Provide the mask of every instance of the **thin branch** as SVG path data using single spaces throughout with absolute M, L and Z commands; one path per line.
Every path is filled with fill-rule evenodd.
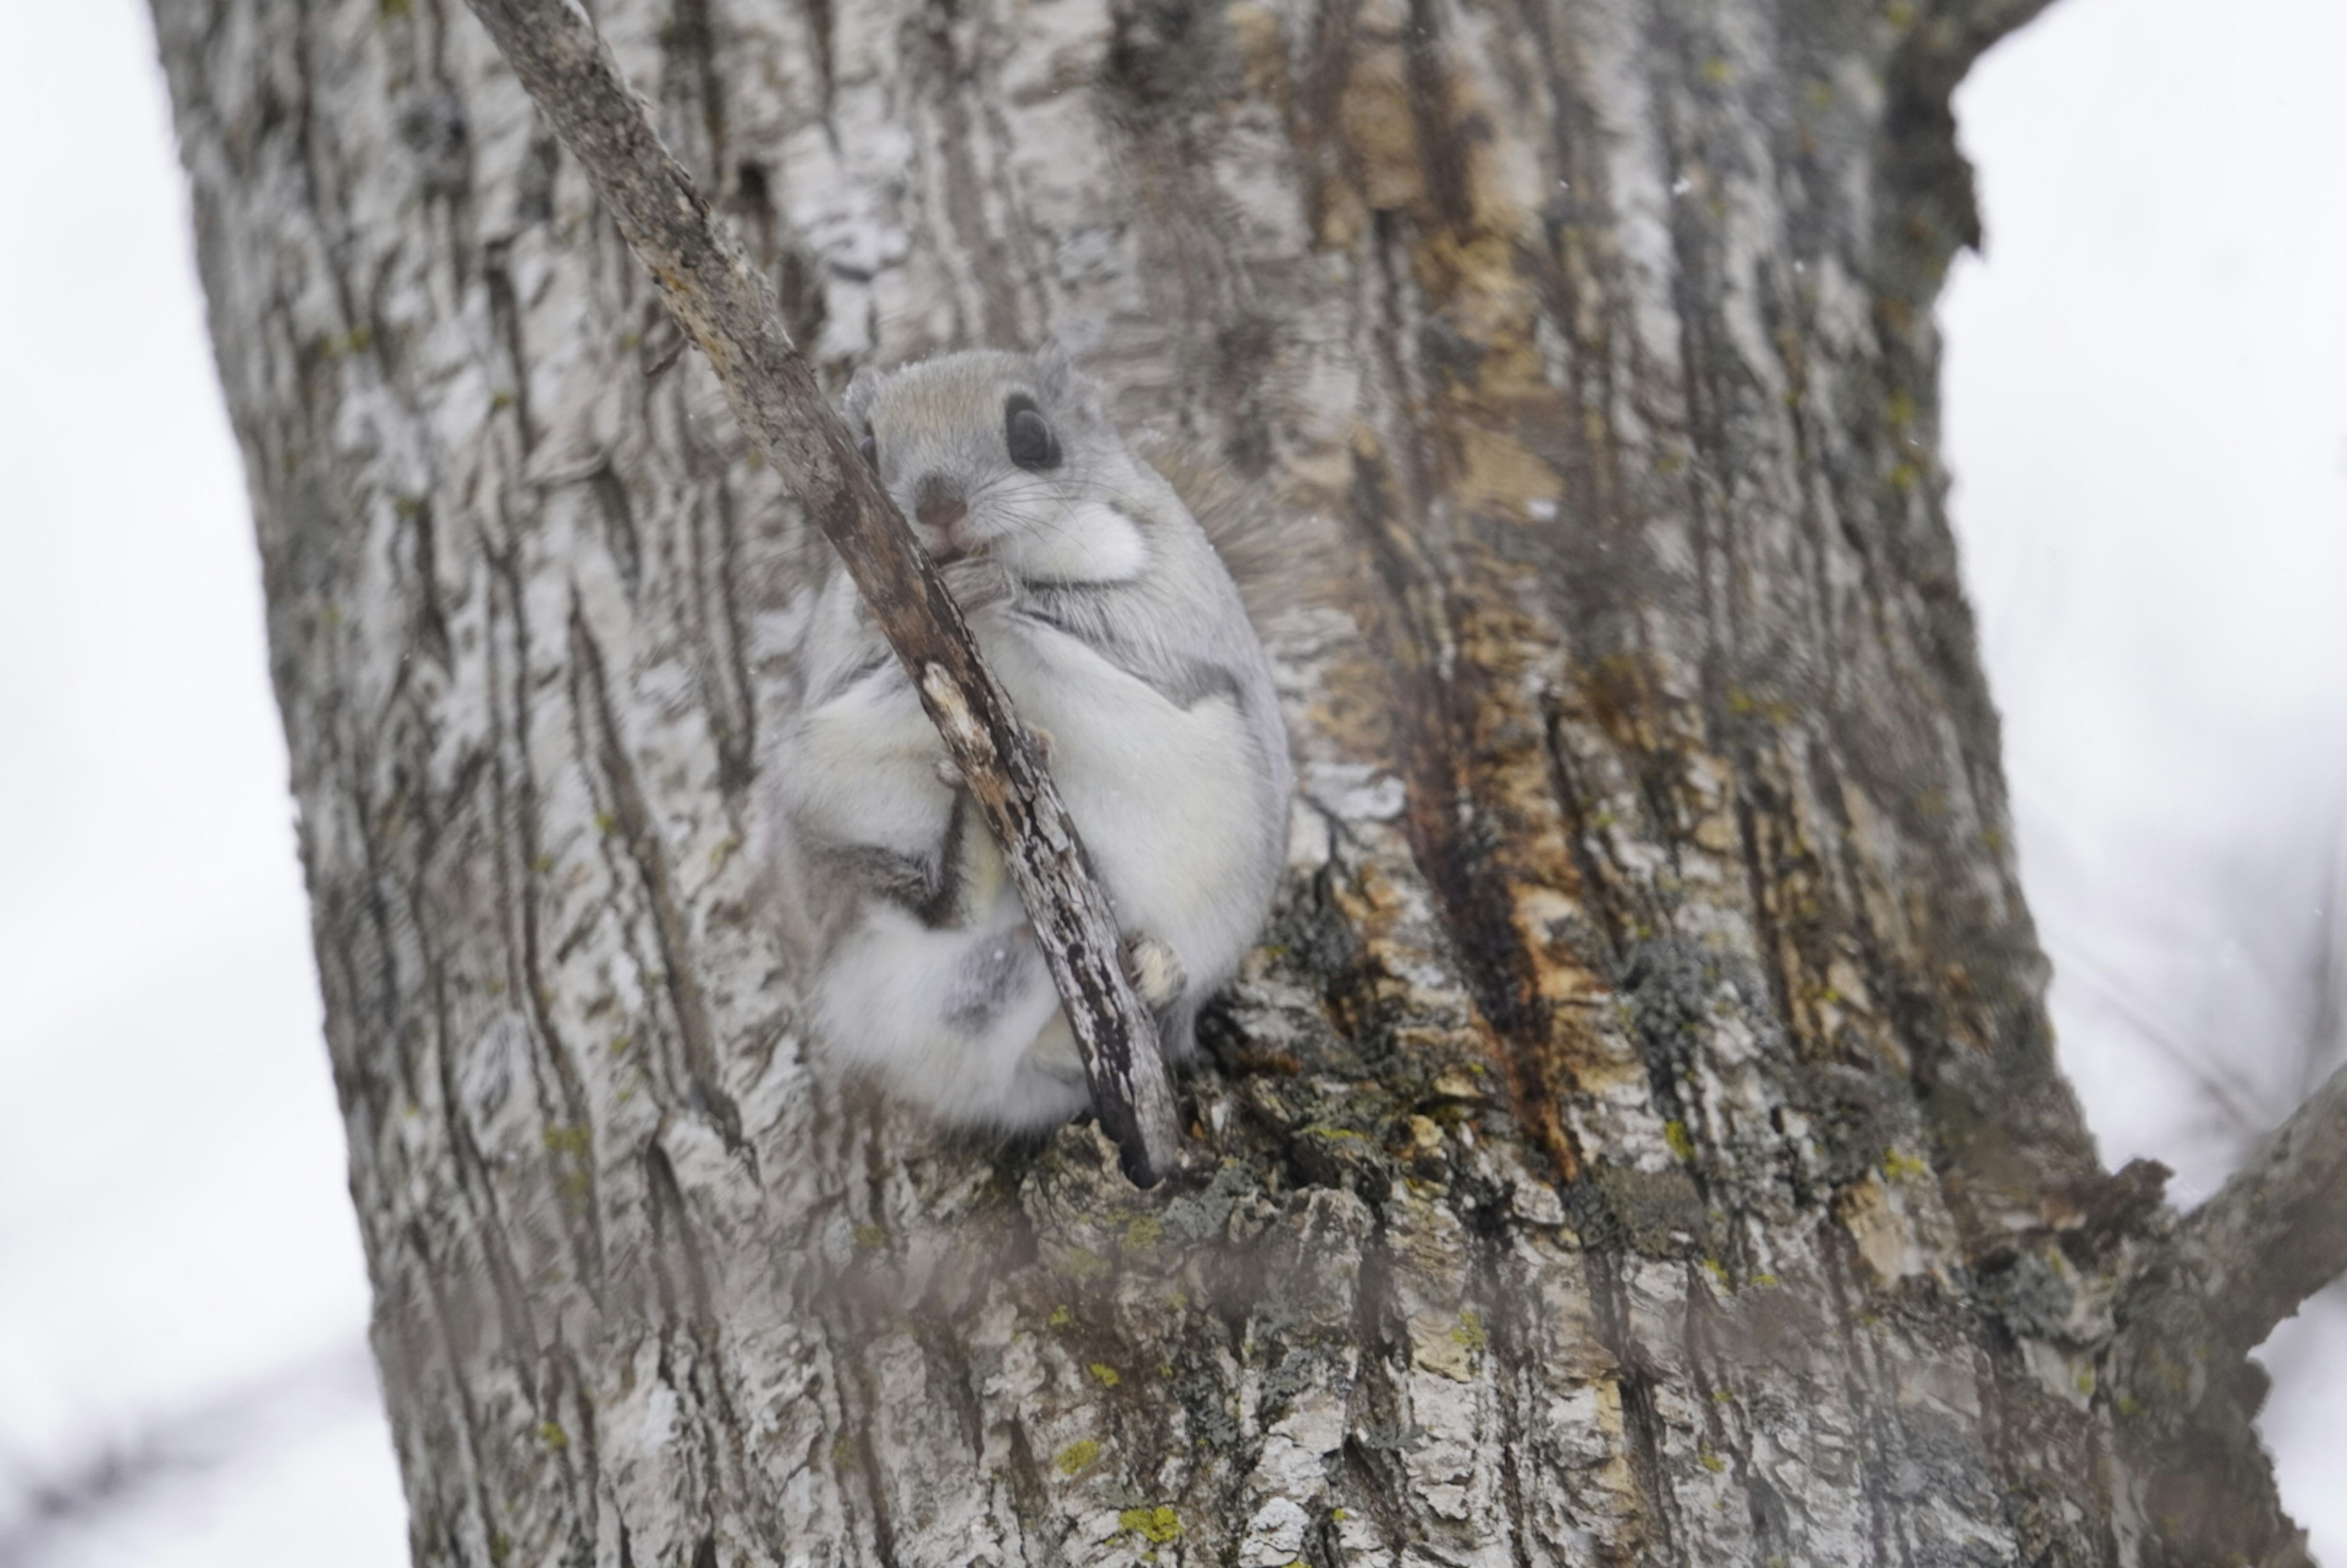
M 274 1369 L 183 1410 L 162 1412 L 46 1474 L 18 1461 L 5 1466 L 18 1474 L 0 1477 L 0 1565 L 32 1568 L 69 1538 L 154 1506 L 169 1487 L 315 1438 L 328 1424 L 364 1410 L 380 1411 L 381 1397 L 372 1356 L 363 1337 L 354 1335 L 347 1343 Z
M 2347 1268 L 2347 1067 L 2342 1067 L 2255 1148 L 2244 1164 L 2219 1193 L 2187 1218 L 2178 1240 L 2179 1250 L 2194 1266 L 2209 1328 L 2228 1349 L 2243 1354 L 2263 1341 L 2273 1327 Z
M 593 25 L 566 0 L 468 0 L 541 112 L 582 167 L 638 259 L 656 279 L 681 326 L 710 359 L 746 436 L 805 506 L 841 556 L 1004 850 L 1084 1059 L 1094 1106 L 1132 1180 L 1149 1185 L 1173 1166 L 1181 1137 L 1153 1022 L 1122 973 L 1118 928 L 1071 822 L 996 680 L 981 661 L 954 602 L 897 510 L 855 454 L 855 443 L 782 328 L 770 287 L 713 223 L 710 208 L 660 138 Z
M 2123 1016 L 2143 1040 L 2180 1072 L 2190 1078 L 2202 1095 L 2216 1104 L 2219 1121 L 2238 1139 L 2246 1140 L 2266 1124 L 2270 1112 L 2255 1112 L 2236 1091 L 2240 1086 L 2227 1081 L 2218 1068 L 2200 1050 L 2170 1032 L 2104 960 L 2072 942 L 2055 960 L 2056 969 L 2083 983 L 2105 1007 Z

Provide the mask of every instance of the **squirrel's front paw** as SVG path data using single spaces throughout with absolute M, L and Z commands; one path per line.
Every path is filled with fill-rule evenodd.
M 1179 955 L 1170 944 L 1147 934 L 1133 934 L 1124 938 L 1120 953 L 1127 977 L 1146 1006 L 1153 1011 L 1162 1010 L 1179 998 L 1187 988 L 1187 975 Z
M 971 616 L 1012 599 L 1015 586 L 1010 570 L 989 550 L 980 549 L 944 564 L 939 569 L 946 586 L 965 616 Z

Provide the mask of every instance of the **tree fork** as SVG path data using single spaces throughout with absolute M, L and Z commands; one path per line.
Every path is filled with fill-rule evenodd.
M 2125 1491 L 2145 1563 L 2184 1565 L 2229 1558 L 2263 1532 L 2253 1418 L 2265 1395 L 2266 1377 L 2248 1355 L 2305 1301 L 2347 1270 L 2347 1068 L 2342 1068 L 2258 1144 L 2223 1188 L 2186 1216 L 2157 1215 L 2123 1266 L 2107 1360 L 2118 1443 L 2130 1480 Z M 2275 1566 L 2309 1563 L 2302 1536 L 2283 1540 L 2265 1562 Z

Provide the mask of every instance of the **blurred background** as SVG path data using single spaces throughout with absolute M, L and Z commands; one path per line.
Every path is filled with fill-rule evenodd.
M 161 82 L 140 0 L 10 8 L 0 39 L 0 1568 L 405 1563 L 404 1511 L 364 1338 L 368 1300 L 324 1051 L 241 474 L 215 384 Z M 1984 60 L 1957 99 L 1964 143 L 1978 167 L 1989 254 L 1961 261 L 1944 300 L 1946 446 L 1959 532 L 2004 730 L 2024 877 L 2055 974 L 2053 1005 L 2064 1057 L 2110 1164 L 2149 1154 L 2177 1168 L 2179 1203 L 2199 1199 L 2347 1050 L 2347 214 L 2336 163 L 2347 142 L 2347 8 L 2332 0 L 2066 0 Z M 2261 1425 L 2317 1556 L 2347 1568 L 2347 1292 L 2334 1286 L 2264 1348 L 2276 1385 Z

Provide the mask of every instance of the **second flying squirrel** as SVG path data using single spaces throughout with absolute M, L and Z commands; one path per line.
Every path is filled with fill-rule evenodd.
M 980 351 L 947 355 L 855 382 L 845 404 L 866 457 L 944 573 L 982 653 L 1039 743 L 1122 928 L 1127 968 L 1157 1019 L 1169 1063 L 1191 1054 L 1197 1006 L 1235 972 L 1266 920 L 1284 858 L 1292 766 L 1266 658 L 1225 559 L 1172 485 L 1128 447 L 1104 413 L 1098 393 L 1060 356 Z M 1025 1131 L 1062 1122 L 1090 1101 L 1081 1061 L 1013 881 L 905 673 L 842 571 L 820 591 L 805 646 L 805 704 L 779 734 L 770 759 L 776 893 L 817 1031 L 836 1056 L 950 1121 Z

